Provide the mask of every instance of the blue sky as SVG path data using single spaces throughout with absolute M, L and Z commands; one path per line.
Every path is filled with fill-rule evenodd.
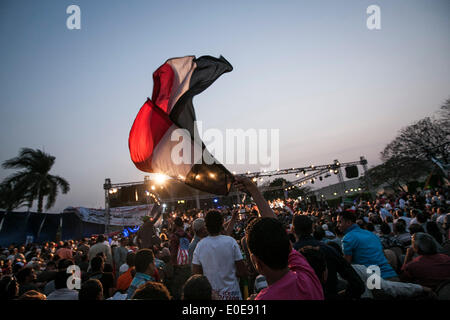
M 65 177 L 71 184 L 71 193 L 60 196 L 51 212 L 58 212 L 68 206 L 104 207 L 102 184 L 107 176 L 114 182 L 142 181 L 145 173 L 138 171 L 130 160 L 127 143 L 129 130 L 140 107 L 153 90 L 152 74 L 167 58 L 188 55 L 222 55 L 235 67 L 232 72 L 223 76 L 212 86 L 194 99 L 197 115 L 205 128 L 276 128 L 280 129 L 280 168 L 331 163 L 333 159 L 354 161 L 364 154 L 371 165 L 379 164 L 379 153 L 401 128 L 426 116 L 431 116 L 450 95 L 450 4 L 448 0 L 418 1 L 412 0 L 380 1 L 122 1 L 44 1 L 2 0 L 0 4 L 0 65 L 0 161 L 14 157 L 22 147 L 40 148 L 57 157 L 52 173 Z M 366 8 L 373 3 L 381 7 L 381 30 L 368 30 Z M 81 7 L 81 30 L 68 30 L 66 9 L 71 3 Z M 0 169 L 0 180 L 13 172 Z M 243 171 L 248 168 L 228 166 L 230 170 Z

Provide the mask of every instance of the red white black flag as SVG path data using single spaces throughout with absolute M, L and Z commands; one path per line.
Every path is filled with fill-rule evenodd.
M 196 118 L 192 102 L 192 97 L 208 88 L 221 74 L 232 71 L 232 65 L 222 57 L 218 58 L 204 56 L 197 59 L 193 56 L 169 59 L 153 73 L 154 85 L 152 99 L 148 99 L 141 108 L 132 126 L 129 137 L 129 146 L 131 158 L 138 169 L 147 172 L 164 174 L 182 180 L 187 184 L 197 189 L 214 194 L 227 195 L 234 177 L 224 166 L 216 161 L 198 138 L 197 128 L 195 124 Z

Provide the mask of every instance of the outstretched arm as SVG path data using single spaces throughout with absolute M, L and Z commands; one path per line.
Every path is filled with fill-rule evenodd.
M 226 235 L 231 236 L 232 233 L 237 220 L 238 215 L 238 211 L 236 210 L 234 210 L 232 214 L 232 216 L 230 220 L 225 227 L 225 231 Z
M 249 192 L 256 204 L 259 210 L 261 217 L 267 217 L 276 218 L 276 216 L 270 207 L 268 203 L 264 198 L 260 192 L 257 187 L 248 177 L 242 176 L 235 176 L 235 186 L 241 191 L 245 192 Z

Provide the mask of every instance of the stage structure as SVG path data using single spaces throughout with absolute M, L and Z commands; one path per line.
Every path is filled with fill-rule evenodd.
M 181 204 L 188 208 L 189 204 L 194 207 L 198 208 L 202 207 L 201 203 L 212 206 L 217 202 L 219 198 L 235 198 L 238 204 L 243 193 L 233 189 L 226 197 L 199 191 L 190 187 L 183 182 L 171 178 L 158 176 L 156 179 L 150 179 L 150 176 L 145 176 L 144 181 L 112 184 L 109 178 L 105 179 L 105 183 L 103 186 L 105 193 L 105 231 L 109 231 L 110 209 L 116 207 L 130 206 L 134 205 L 155 203 L 156 201 L 164 207 L 170 206 L 173 211 L 175 208 L 175 204 Z M 249 177 L 256 183 L 264 181 L 264 178 L 287 175 L 295 175 L 296 179 L 283 186 L 258 186 L 261 192 L 285 189 L 283 190 L 287 191 L 297 187 L 301 187 L 309 183 L 313 184 L 317 179 L 322 180 L 331 176 L 332 174 L 337 175 L 340 187 L 340 192 L 336 196 L 344 196 L 346 188 L 342 170 L 344 168 L 349 172 L 348 168 L 355 169 L 358 165 L 362 166 L 365 175 L 367 171 L 367 160 L 362 155 L 359 161 L 341 163 L 336 159 L 333 163 L 322 165 L 312 165 L 305 167 L 301 167 L 269 171 L 237 173 Z M 358 176 L 358 170 L 356 169 L 356 176 Z

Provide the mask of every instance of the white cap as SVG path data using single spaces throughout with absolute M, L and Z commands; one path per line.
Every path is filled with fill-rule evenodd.
M 123 273 L 127 271 L 129 268 L 130 267 L 126 264 L 122 264 L 119 269 L 119 273 Z
M 265 288 L 269 287 L 265 277 L 262 275 L 258 275 L 255 280 L 255 289 L 257 293 L 258 293 Z

